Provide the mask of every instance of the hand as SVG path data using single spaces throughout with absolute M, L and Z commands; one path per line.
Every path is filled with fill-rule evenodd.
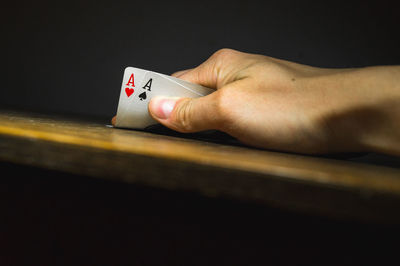
M 250 145 L 263 148 L 304 153 L 328 153 L 332 152 L 378 150 L 391 153 L 400 153 L 399 143 L 393 150 L 393 143 L 400 142 L 399 128 L 391 138 L 374 128 L 386 124 L 385 132 L 400 126 L 400 88 L 395 82 L 381 81 L 389 78 L 398 77 L 400 73 L 398 66 L 387 69 L 380 67 L 360 69 L 324 69 L 302 65 L 265 56 L 244 53 L 228 49 L 222 49 L 196 68 L 178 72 L 173 76 L 217 90 L 213 93 L 196 99 L 184 98 L 167 98 L 157 97 L 150 100 L 149 111 L 153 118 L 165 126 L 180 132 L 193 132 L 211 129 L 215 129 L 225 132 Z M 385 117 L 393 108 L 397 110 L 397 116 Z M 374 134 L 366 134 L 369 129 Z

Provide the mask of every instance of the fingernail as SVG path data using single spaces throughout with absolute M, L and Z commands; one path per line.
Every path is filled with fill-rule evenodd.
M 154 97 L 151 102 L 151 104 L 150 108 L 153 115 L 160 119 L 168 119 L 172 112 L 176 103 L 179 98 L 161 97 Z

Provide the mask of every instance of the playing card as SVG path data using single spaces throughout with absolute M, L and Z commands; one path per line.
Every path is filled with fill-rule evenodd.
M 199 85 L 200 84 L 195 84 L 172 76 L 168 76 L 163 74 L 160 74 L 167 78 L 172 80 L 172 81 L 176 82 L 181 85 L 187 88 L 195 91 L 205 96 L 213 92 L 215 90 Z
M 146 70 L 141 69 L 132 67 L 126 67 L 124 73 L 121 89 L 118 107 L 117 114 L 117 116 L 123 116 L 130 102 L 133 100 L 135 93 L 141 84 L 142 81 L 145 75 L 148 71 Z
M 117 115 L 116 126 L 118 127 L 142 129 L 146 127 L 158 123 L 152 119 L 148 112 L 148 104 L 151 98 L 158 95 L 160 96 L 179 97 L 191 97 L 191 98 L 204 96 L 215 90 L 194 86 L 187 86 L 192 84 L 191 83 L 186 86 L 171 77 L 161 74 L 149 71 L 141 70 L 140 74 L 136 68 L 127 68 L 124 75 L 119 105 Z M 131 72 L 133 72 L 133 81 Z

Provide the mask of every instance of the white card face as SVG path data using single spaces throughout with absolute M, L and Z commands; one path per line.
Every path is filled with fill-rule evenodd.
M 198 92 L 193 89 L 187 88 L 175 81 L 162 74 L 159 74 L 154 72 L 148 71 L 141 80 L 140 86 L 137 86 L 136 79 L 135 82 L 134 92 L 131 93 L 128 86 L 128 94 L 125 90 L 130 81 L 130 77 L 125 77 L 131 73 L 126 71 L 125 72 L 121 94 L 129 98 L 121 100 L 121 95 L 119 105 L 124 104 L 124 107 L 118 107 L 116 126 L 118 127 L 142 129 L 146 127 L 158 123 L 152 119 L 148 112 L 148 104 L 151 98 L 155 96 L 182 97 L 188 97 L 193 98 L 207 95 Z
M 119 116 L 123 116 L 126 111 L 126 109 L 129 104 L 133 99 L 137 92 L 145 75 L 148 71 L 146 70 L 141 69 L 132 67 L 126 67 L 124 73 L 121 89 L 118 107 L 117 113 L 117 117 Z

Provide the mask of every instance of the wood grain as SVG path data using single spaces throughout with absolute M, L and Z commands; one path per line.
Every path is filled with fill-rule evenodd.
M 344 217 L 391 221 L 400 221 L 398 212 L 394 211 L 400 202 L 400 170 L 392 168 L 307 156 L 258 150 L 244 147 L 237 147 L 181 138 L 172 137 L 131 130 L 111 128 L 101 124 L 84 122 L 41 115 L 24 114 L 16 112 L 4 111 L 0 113 L 0 160 L 104 178 L 114 179 L 170 189 L 188 190 L 211 196 L 221 196 L 255 201 L 279 207 Z

